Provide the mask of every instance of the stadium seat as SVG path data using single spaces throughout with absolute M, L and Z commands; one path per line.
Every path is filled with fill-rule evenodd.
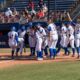
M 50 1 L 49 5 L 50 3 L 50 10 L 55 10 L 55 8 L 58 10 L 65 11 L 63 10 L 68 10 L 73 7 L 75 7 L 73 6 L 77 3 L 75 2 L 79 0 L 50 0 L 49 3 Z M 13 4 L 8 7 L 11 7 L 12 10 L 14 7 L 19 11 L 23 10 L 25 6 L 26 8 L 28 5 L 28 0 L 15 0 Z M 38 5 L 38 2 L 40 1 L 37 0 L 33 0 L 33 1 L 35 4 L 35 9 L 38 10 L 38 6 L 37 8 Z M 48 0 L 44 0 L 44 4 L 45 2 L 48 7 Z

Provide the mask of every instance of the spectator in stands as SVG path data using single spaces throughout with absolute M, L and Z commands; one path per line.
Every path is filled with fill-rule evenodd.
M 30 19 L 32 19 L 30 12 L 26 9 L 28 8 L 25 8 L 22 12 L 23 15 L 28 22 Z
M 37 14 L 37 18 L 40 19 L 41 19 L 45 16 L 43 11 L 44 10 L 40 9 Z
M 6 12 L 5 11 L 5 15 L 8 16 L 6 17 L 13 16 L 13 13 L 11 9 L 9 7 Z
M 67 19 L 67 12 L 65 11 L 63 11 L 61 15 L 62 21 L 66 21 Z
M 51 15 L 49 16 L 52 17 L 54 22 L 56 21 L 56 17 L 55 12 L 50 12 Z
M 42 6 L 43 8 L 44 2 L 43 0 L 39 0 L 38 6 L 41 10 Z
M 20 19 L 20 18 L 19 14 L 18 16 L 15 16 L 13 20 L 15 20 L 12 22 L 17 23 L 18 23 Z
M 32 0 L 29 0 L 29 1 L 28 5 L 29 3 L 28 7 L 30 10 L 34 9 L 35 4 L 34 3 Z
M 14 23 L 14 16 L 9 16 L 8 21 L 8 23 Z
M 26 19 L 24 12 L 20 15 L 20 18 L 19 23 L 22 24 L 26 24 L 28 21 L 28 19 Z
M 13 22 L 16 22 L 14 23 L 19 22 L 20 16 L 19 12 L 15 9 L 17 8 L 14 8 L 13 13 Z
M 30 13 L 32 18 L 34 18 L 36 16 L 36 12 L 33 8 Z
M 56 11 L 55 16 L 56 14 L 56 22 L 62 21 L 60 19 L 60 14 L 61 16 L 60 11 Z
M 26 15 L 29 13 L 29 12 L 26 6 L 24 9 L 25 16 Z
M 35 11 L 33 8 L 29 11 L 31 12 L 29 12 L 27 7 L 26 6 L 22 12 L 18 12 L 14 7 L 13 13 L 9 7 L 6 12 L 1 12 L 0 15 L 0 23 L 14 23 L 12 22 L 16 23 L 14 22 L 19 22 L 23 24 L 28 22 L 31 21 L 40 20 L 40 19 L 47 22 L 48 18 L 48 16 L 47 18 L 48 14 L 47 9 L 48 11 L 46 4 L 44 4 L 42 8 L 39 9 L 39 11 Z M 66 11 L 62 12 L 58 11 L 52 12 L 54 11 L 50 11 L 49 14 L 49 18 L 52 18 L 54 22 L 58 21 L 56 22 L 61 21 L 68 21 L 67 14 L 67 12 Z M 29 0 L 31 1 L 33 0 Z M 40 0 L 42 1 L 44 0 Z
M 14 8 L 13 13 L 14 16 L 18 16 L 19 14 L 19 12 L 15 9 L 17 8 Z
M 49 10 L 48 9 L 47 7 L 45 3 L 42 8 L 44 13 L 45 13 Z
M 31 14 L 28 14 L 27 19 L 28 17 L 28 22 L 32 22 L 32 19 Z

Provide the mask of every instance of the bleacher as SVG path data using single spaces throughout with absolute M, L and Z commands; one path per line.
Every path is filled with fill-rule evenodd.
M 58 10 L 62 11 L 67 10 L 67 11 L 73 8 L 78 0 L 49 0 L 50 3 L 49 2 L 50 10 Z M 28 5 L 28 0 L 15 0 L 13 4 L 10 6 L 8 7 L 11 7 L 12 10 L 14 7 L 19 11 L 23 10 L 25 6 L 26 8 Z M 33 0 L 33 1 L 35 4 L 35 9 L 38 10 L 38 7 L 37 7 L 39 0 Z M 44 3 L 46 3 L 48 7 L 48 1 L 48 0 L 44 0 Z

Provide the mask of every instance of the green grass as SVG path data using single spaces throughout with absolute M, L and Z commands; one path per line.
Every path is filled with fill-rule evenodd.
M 59 62 L 47 63 L 37 64 L 23 65 L 17 65 L 14 67 L 7 69 L 9 68 L 1 70 L 0 71 L 0 80 L 80 80 L 80 62 L 78 61 L 74 62 Z

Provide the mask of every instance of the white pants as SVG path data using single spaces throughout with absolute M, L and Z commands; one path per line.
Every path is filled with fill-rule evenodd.
M 25 42 L 24 41 L 24 39 L 22 38 L 18 38 L 19 43 Z
M 61 40 L 60 43 L 62 47 L 67 47 L 68 43 L 68 39 L 66 35 L 62 35 L 64 36 L 61 36 Z
M 18 45 L 16 41 L 14 40 L 13 42 L 12 40 L 8 42 L 10 48 L 15 49 L 17 46 Z
M 76 47 L 80 47 L 80 34 L 78 34 L 74 37 L 76 37 L 75 41 Z
M 48 44 L 49 48 L 56 49 L 56 47 L 58 39 L 58 35 L 53 35 L 53 37 L 52 35 L 48 41 Z
M 29 46 L 31 47 L 35 47 L 36 45 L 36 38 L 34 37 L 29 36 Z
M 24 39 L 22 38 L 18 38 L 19 43 L 18 47 L 20 48 L 20 53 L 22 53 L 24 45 Z
M 75 42 L 76 43 L 76 47 L 80 47 L 80 39 L 78 37 Z
M 42 49 L 46 49 L 45 48 L 48 44 L 48 40 L 49 39 L 45 38 L 44 37 L 42 45 Z
M 43 42 L 42 38 L 38 38 L 37 41 L 36 47 L 36 51 L 41 51 L 42 49 L 42 42 Z
M 71 35 L 69 39 L 70 44 L 71 48 L 75 48 L 74 45 L 74 40 L 75 42 L 74 35 Z

